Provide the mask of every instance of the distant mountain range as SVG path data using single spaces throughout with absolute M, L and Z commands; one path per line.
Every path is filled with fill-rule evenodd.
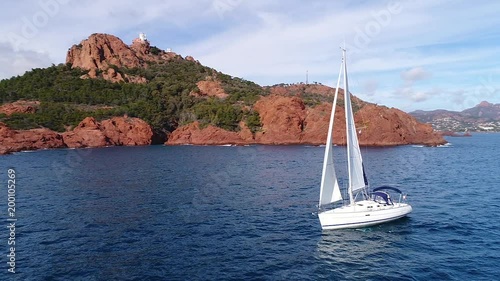
M 500 132 L 500 104 L 494 104 L 484 101 L 474 107 L 458 112 L 459 111 L 438 110 L 428 111 L 418 110 L 409 113 L 422 122 L 431 124 L 437 131 L 451 131 L 456 132 L 473 131 L 477 132 L 482 131 L 493 131 Z

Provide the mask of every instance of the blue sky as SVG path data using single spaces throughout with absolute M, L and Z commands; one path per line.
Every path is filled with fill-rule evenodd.
M 282 0 L 203 0 L 193 1 L 151 0 L 144 2 L 131 1 L 22 0 L 8 3 L 0 12 L 0 32 L 4 35 L 0 41 L 0 78 L 7 78 L 37 67 L 45 67 L 64 62 L 68 48 L 96 32 L 113 34 L 130 44 L 140 31 L 146 33 L 150 42 L 163 49 L 169 48 L 184 56 L 191 55 L 203 64 L 229 74 L 251 80 L 261 85 L 303 82 L 308 70 L 310 80 L 334 87 L 338 73 L 341 53 L 338 46 L 347 45 L 351 92 L 367 101 L 408 111 L 440 109 L 461 110 L 475 105 L 484 100 L 500 104 L 500 18 L 497 14 L 500 9 L 500 1 L 456 1 L 446 0 L 424 1 L 409 0 L 393 1 L 336 1 L 318 0 L 314 1 Z

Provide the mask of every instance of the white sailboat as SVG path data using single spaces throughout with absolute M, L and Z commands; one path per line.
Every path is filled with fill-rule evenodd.
M 405 202 L 406 198 L 399 189 L 389 186 L 382 186 L 374 189 L 369 192 L 369 188 L 363 165 L 362 157 L 359 146 L 348 87 L 346 53 L 345 49 L 341 49 L 343 56 L 332 108 L 323 165 L 318 215 L 322 229 L 360 228 L 395 220 L 405 216 L 412 211 L 412 207 Z M 344 202 L 337 179 L 333 159 L 333 144 L 332 140 L 335 110 L 342 73 L 344 84 L 344 102 L 346 121 L 347 159 L 348 182 L 347 192 L 349 197 L 348 202 L 336 208 L 333 203 Z M 395 192 L 399 194 L 399 202 L 394 202 L 390 194 Z

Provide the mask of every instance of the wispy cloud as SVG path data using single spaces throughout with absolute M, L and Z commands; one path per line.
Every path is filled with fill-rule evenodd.
M 413 84 L 417 81 L 426 79 L 431 77 L 431 74 L 428 72 L 422 67 L 415 67 L 410 69 L 409 69 L 401 73 L 401 78 L 408 83 L 412 85 Z
M 15 51 L 10 44 L 0 43 L 0 77 L 9 77 L 15 74 L 19 74 L 23 73 L 27 70 L 34 68 L 38 68 L 50 66 L 52 62 L 48 54 L 49 53 L 45 53 L 32 51 L 27 50 Z

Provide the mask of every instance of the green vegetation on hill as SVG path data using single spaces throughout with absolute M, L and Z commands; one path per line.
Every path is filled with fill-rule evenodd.
M 80 79 L 86 72 L 79 69 L 72 69 L 70 65 L 61 64 L 42 69 L 34 69 L 23 75 L 0 81 L 0 98 L 3 103 L 13 102 L 21 99 L 42 101 L 36 114 L 14 114 L 10 116 L 0 115 L 0 120 L 15 129 L 24 129 L 45 127 L 58 131 L 64 131 L 66 126 L 76 126 L 86 115 L 102 119 L 126 114 L 131 117 L 137 117 L 145 120 L 157 131 L 172 131 L 179 126 L 198 120 L 204 125 L 212 124 L 229 130 L 238 131 L 240 120 L 245 120 L 254 132 L 260 128 L 260 117 L 247 107 L 253 105 L 260 95 L 266 94 L 261 87 L 252 82 L 226 75 L 192 61 L 177 59 L 168 62 L 150 63 L 147 68 L 137 68 L 129 69 L 112 66 L 119 74 L 145 77 L 149 82 L 144 84 L 124 83 L 114 83 L 101 79 Z M 207 78 L 219 80 L 229 97 L 225 99 L 199 98 L 189 94 L 197 89 L 196 83 Z
M 15 113 L 8 117 L 0 117 L 0 119 L 13 129 L 27 129 L 41 127 L 45 127 L 60 132 L 65 131 L 65 126 L 69 126 L 74 127 L 86 117 L 90 115 L 98 119 L 102 119 L 114 116 L 118 116 L 123 115 L 113 109 L 111 110 L 103 110 L 85 111 L 80 109 L 75 105 L 56 102 L 42 102 L 36 114 L 27 114 Z
M 230 76 L 219 72 L 217 75 L 217 80 L 221 81 L 224 90 L 229 96 L 228 101 L 235 103 L 239 102 L 248 105 L 253 105 L 257 100 L 259 96 L 265 94 L 265 93 L 261 87 L 253 82 L 249 81 L 239 78 Z
M 220 127 L 224 129 L 229 130 L 236 131 L 238 126 L 237 121 L 242 119 L 243 112 L 240 107 L 234 105 L 227 101 L 221 101 L 215 98 L 209 98 L 208 100 L 197 104 L 194 107 L 194 113 L 198 118 L 200 122 L 204 125 L 209 124 Z

